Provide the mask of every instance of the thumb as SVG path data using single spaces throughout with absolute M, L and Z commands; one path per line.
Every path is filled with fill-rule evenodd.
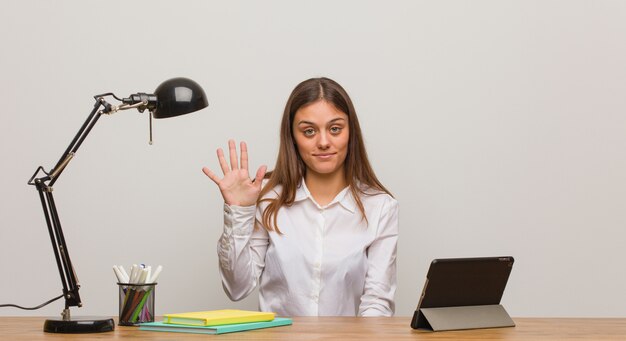
M 219 183 L 219 178 L 207 167 L 203 167 L 202 170 L 205 175 L 211 179 L 211 180 L 217 184 Z
M 262 181 L 266 173 L 267 167 L 268 166 L 263 165 L 261 166 L 260 166 L 256 173 L 255 182 L 256 185 L 260 187 L 262 183 Z

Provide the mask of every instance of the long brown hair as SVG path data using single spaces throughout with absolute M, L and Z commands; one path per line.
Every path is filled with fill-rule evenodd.
M 321 100 L 333 105 L 348 116 L 349 134 L 348 149 L 344 165 L 346 182 L 364 219 L 366 219 L 364 208 L 358 193 L 371 195 L 372 191 L 365 192 L 365 189 L 391 194 L 378 180 L 369 162 L 356 112 L 352 102 L 346 91 L 336 82 L 329 78 L 310 78 L 302 82 L 295 87 L 287 101 L 281 123 L 279 152 L 274 170 L 265 175 L 269 179 L 260 194 L 258 204 L 264 201 L 269 201 L 268 205 L 262 214 L 262 224 L 266 230 L 281 233 L 277 225 L 277 218 L 279 209 L 284 206 L 291 206 L 295 199 L 296 191 L 306 173 L 306 166 L 297 149 L 292 129 L 293 119 L 296 113 L 300 108 Z M 276 198 L 263 198 L 266 194 L 277 186 L 281 186 L 280 192 Z

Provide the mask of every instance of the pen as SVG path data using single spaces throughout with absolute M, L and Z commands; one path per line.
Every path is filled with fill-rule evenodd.
M 149 278 L 148 283 L 155 283 L 163 268 L 160 264 L 156 269 L 151 277 Z
M 146 269 L 147 275 L 146 273 L 146 278 L 145 283 L 151 283 L 150 280 L 151 279 L 152 267 L 150 266 L 149 265 Z
M 124 277 L 123 275 L 116 265 L 113 265 L 113 269 L 114 273 L 115 274 L 117 278 L 119 283 L 124 283 Z
M 133 284 L 137 283 L 137 280 L 139 276 L 139 270 L 137 265 L 135 264 L 134 263 L 131 267 L 131 275 L 130 273 L 129 283 L 133 283 Z
M 129 275 L 128 274 L 122 265 L 121 264 L 118 268 L 122 274 L 125 281 L 124 283 L 128 283 L 130 279 Z
M 140 272 L 140 275 L 138 280 L 138 284 L 144 284 L 146 281 L 147 271 L 146 269 L 142 269 Z
M 121 266 L 114 265 L 114 270 L 120 281 L 120 283 L 128 283 L 129 279 L 127 274 L 123 271 Z

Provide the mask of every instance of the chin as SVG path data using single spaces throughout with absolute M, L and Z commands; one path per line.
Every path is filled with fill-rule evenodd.
M 338 167 L 327 166 L 323 166 L 321 167 L 312 167 L 311 170 L 321 175 L 329 175 L 334 173 L 338 171 Z

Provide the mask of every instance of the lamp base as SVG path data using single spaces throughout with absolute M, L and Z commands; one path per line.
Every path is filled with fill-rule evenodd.
M 112 331 L 116 328 L 112 318 L 98 317 L 80 318 L 82 317 L 74 317 L 69 320 L 65 320 L 61 318 L 55 318 L 47 319 L 44 324 L 44 332 L 53 333 L 95 333 Z

